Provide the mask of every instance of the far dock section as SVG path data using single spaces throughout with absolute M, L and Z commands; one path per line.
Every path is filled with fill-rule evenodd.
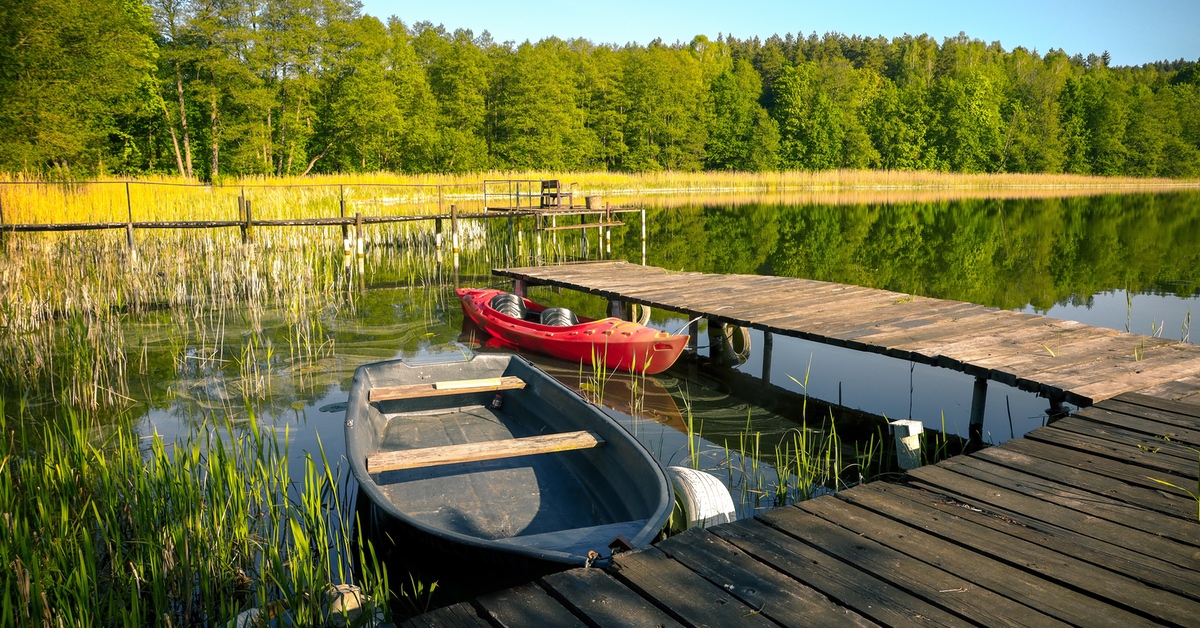
M 419 616 L 401 626 L 831 625 L 950 626 L 964 625 L 1087 626 L 1195 625 L 1200 613 L 1200 533 L 1196 500 L 1157 481 L 1195 488 L 1198 470 L 1196 451 L 1200 446 L 1200 406 L 1126 393 L 998 446 L 909 472 L 902 483 L 877 482 L 708 529 L 693 529 L 640 551 L 617 555 L 611 569 L 574 569 Z
M 1070 321 L 965 303 L 842 284 L 784 277 L 677 272 L 619 261 L 493 270 L 496 275 L 515 279 L 518 292 L 528 285 L 547 285 L 594 294 L 609 299 L 614 313 L 625 302 L 678 311 L 689 318 L 706 317 L 711 327 L 729 324 L 761 330 L 767 335 L 762 355 L 764 376 L 770 378 L 771 334 L 780 334 L 962 371 L 977 378 L 971 423 L 981 422 L 987 382 L 991 379 L 1042 395 L 1060 417 L 1063 401 L 1084 406 L 1128 392 L 1140 391 L 1157 396 L 1200 403 L 1200 347 L 1171 340 L 1121 332 Z

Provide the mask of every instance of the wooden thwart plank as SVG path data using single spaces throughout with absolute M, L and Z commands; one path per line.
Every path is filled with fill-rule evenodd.
M 603 445 L 605 441 L 595 434 L 587 431 L 576 431 L 519 438 L 425 448 L 383 452 L 369 455 L 366 461 L 368 473 L 374 473 L 496 459 L 591 448 Z
M 502 390 L 521 389 L 525 387 L 525 382 L 516 376 L 504 376 L 504 377 L 467 380 L 459 380 L 373 388 L 369 391 L 369 401 L 373 402 L 389 400 L 430 397 L 455 394 L 462 394 Z

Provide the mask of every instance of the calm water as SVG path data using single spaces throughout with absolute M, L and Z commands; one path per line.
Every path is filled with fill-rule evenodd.
M 783 275 L 849 283 L 1031 312 L 1194 342 L 1188 329 L 1192 310 L 1200 311 L 1200 193 L 1010 201 L 985 200 L 862 206 L 723 204 L 648 210 L 649 264 L 684 270 Z M 950 433 L 966 435 L 973 378 L 956 372 L 789 338 L 776 338 L 770 388 L 744 386 L 748 379 L 683 364 L 648 384 L 647 408 L 634 408 L 619 382 L 605 393 L 609 412 L 627 424 L 665 464 L 685 464 L 690 451 L 683 427 L 689 412 L 703 437 L 701 464 L 729 481 L 744 512 L 769 504 L 770 465 L 775 445 L 799 426 L 803 395 L 890 419 L 913 418 Z M 259 420 L 290 428 L 292 452 L 316 451 L 319 441 L 334 460 L 343 452 L 343 405 L 354 368 L 381 359 L 461 359 L 475 344 L 463 333 L 461 308 L 453 294 L 456 279 L 444 265 L 411 286 L 373 268 L 404 252 L 389 249 L 369 255 L 354 308 L 342 308 L 324 319 L 330 350 L 312 364 L 293 366 L 278 358 L 264 365 L 264 385 L 253 397 Z M 174 437 L 222 416 L 244 416 L 243 388 L 233 363 L 181 359 L 176 355 L 140 383 L 134 395 L 149 407 L 140 420 L 141 430 Z M 474 227 L 487 243 L 467 258 L 456 282 L 461 286 L 505 285 L 487 273 L 492 266 L 529 264 L 532 245 L 525 225 L 523 241 L 510 240 L 508 228 L 499 221 Z M 1044 424 L 1047 401 L 992 381 L 986 410 L 985 439 L 996 444 Z M 556 248 L 547 240 L 544 255 L 561 259 L 600 258 L 595 233 L 560 232 Z M 534 288 L 532 298 L 602 317 L 606 303 L 585 295 Z M 641 261 L 636 213 L 630 226 L 614 231 L 611 257 Z M 751 378 L 761 375 L 761 333 L 751 332 L 752 356 L 735 370 Z M 165 351 L 162 316 L 133 321 Z M 688 322 L 668 312 L 656 312 L 651 324 L 671 332 Z M 245 331 L 229 322 L 227 353 L 236 354 Z M 829 413 L 817 404 L 807 410 L 810 425 L 818 425 Z M 579 367 L 557 365 L 564 379 L 579 378 Z M 203 344 L 191 338 L 181 351 L 199 355 Z M 859 425 L 838 428 L 859 438 L 870 432 Z M 726 448 L 748 450 L 746 460 Z

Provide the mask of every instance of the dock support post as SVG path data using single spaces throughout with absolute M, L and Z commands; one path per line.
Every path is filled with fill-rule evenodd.
M 641 221 L 641 261 L 643 266 L 645 266 L 647 262 L 647 236 L 646 213 L 645 209 L 641 209 L 640 213 Z
M 624 319 L 624 303 L 618 299 L 610 299 L 608 302 L 608 315 L 615 318 Z
M 252 216 L 251 201 L 245 198 L 243 203 L 244 209 L 244 223 L 241 228 L 243 244 L 249 243 L 253 241 L 252 222 Z
M 133 229 L 132 210 L 130 190 L 130 186 L 129 182 L 125 182 L 125 189 L 127 201 L 127 223 L 126 227 L 127 243 L 130 250 L 134 251 L 134 240 Z
M 365 242 L 363 220 L 361 212 L 356 212 L 355 217 L 356 239 L 356 257 L 360 259 L 365 258 Z
M 612 229 L 611 224 L 612 222 L 610 206 L 606 201 L 605 206 L 605 221 L 606 225 L 604 233 L 605 243 L 605 249 L 606 257 L 611 258 L 611 233 Z
M 459 267 L 460 238 L 456 204 L 450 205 L 451 225 L 451 233 L 453 260 L 453 269 L 457 275 Z
M 688 351 L 694 355 L 698 354 L 699 318 L 695 318 L 689 322 L 689 330 Z
M 543 252 L 542 247 L 543 215 L 539 214 L 534 215 L 535 227 L 535 265 L 541 265 L 542 263 Z
M 435 254 L 437 263 L 440 265 L 442 261 L 443 235 L 443 218 L 435 218 Z
M 1065 406 L 1065 400 L 1064 395 L 1060 392 L 1049 395 L 1050 405 L 1046 412 L 1048 417 L 1047 424 L 1053 423 L 1058 420 L 1069 416 L 1070 412 Z
M 339 187 L 339 209 L 340 217 L 344 219 L 346 216 L 346 210 L 344 194 L 344 185 L 340 184 Z M 350 249 L 348 238 L 348 224 L 342 223 L 341 228 L 345 249 L 345 253 L 349 253 Z
M 982 445 L 983 426 L 987 392 L 987 378 L 976 376 L 974 384 L 972 398 L 969 431 L 969 437 L 970 447 L 978 447 Z
M 771 365 L 773 346 L 773 334 L 769 331 L 764 331 L 764 337 L 762 361 L 762 380 L 766 383 L 770 384 L 771 374 Z
M 895 438 L 895 447 L 898 466 L 905 471 L 921 467 L 921 435 L 923 431 L 923 422 L 915 420 L 900 420 L 889 423 L 889 431 L 893 433 Z
M 525 280 L 517 279 L 514 281 L 513 294 L 522 298 L 526 297 L 527 289 L 527 285 Z

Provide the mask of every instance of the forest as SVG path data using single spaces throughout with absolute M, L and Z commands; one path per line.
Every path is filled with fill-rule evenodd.
M 366 172 L 449 173 L 488 171 L 826 170 L 839 168 L 1187 177 L 1200 176 L 1200 71 L 1192 60 L 1163 61 L 1135 67 L 1111 67 L 1107 53 L 1083 55 L 1005 47 L 960 35 L 939 42 L 926 35 L 883 38 L 832 33 L 748 38 L 698 36 L 689 42 L 612 45 L 581 39 L 498 43 L 488 34 L 363 15 L 356 0 L 8 0 L 0 9 L 0 173 L 50 178 L 165 175 L 205 181 L 234 177 Z

